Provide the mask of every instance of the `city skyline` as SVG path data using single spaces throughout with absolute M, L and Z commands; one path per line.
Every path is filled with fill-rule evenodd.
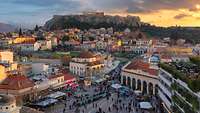
M 42 25 L 54 15 L 60 15 L 75 14 L 80 13 L 84 11 L 102 11 L 109 15 L 119 15 L 124 16 L 128 15 L 139 16 L 143 22 L 145 22 L 156 25 L 161 26 L 173 26 L 177 25 L 184 26 L 200 26 L 200 0 L 122 0 L 103 0 L 99 1 L 93 0 L 39 0 L 2 0 L 0 6 L 0 16 L 1 14 L 0 22 L 12 24 L 16 24 L 18 25 L 23 24 L 23 26 L 32 26 L 36 24 Z

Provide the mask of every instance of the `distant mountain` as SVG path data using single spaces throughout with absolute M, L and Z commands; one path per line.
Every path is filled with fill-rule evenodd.
M 15 27 L 9 24 L 1 23 L 0 24 L 0 32 L 10 32 L 15 30 Z
M 86 15 L 82 14 L 84 15 L 63 15 L 65 16 L 57 15 L 53 16 L 53 18 L 46 22 L 44 26 L 47 30 L 59 30 L 64 29 L 71 28 L 75 27 L 81 29 L 99 28 L 105 27 L 103 28 L 106 28 L 112 27 L 116 30 L 123 30 L 127 28 L 127 27 L 132 28 L 140 26 L 141 24 L 140 18 L 136 16 L 130 16 L 124 17 L 118 16 L 100 15 L 96 14 L 98 15 L 92 14 L 94 15 Z

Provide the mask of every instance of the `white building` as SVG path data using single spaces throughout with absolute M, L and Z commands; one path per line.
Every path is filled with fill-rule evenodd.
M 162 104 L 166 113 L 170 113 L 172 110 L 171 111 L 172 101 L 172 92 L 171 88 L 173 77 L 171 74 L 166 71 L 162 69 L 160 69 L 159 72 L 159 81 L 160 79 L 159 84 L 159 93 L 158 91 L 159 96 L 163 102 Z
M 20 50 L 20 51 L 25 52 L 29 52 L 38 51 L 40 47 L 40 44 L 35 42 L 24 42 L 26 43 L 17 44 L 17 48 L 21 49 Z
M 72 61 L 70 63 L 70 72 L 71 72 L 76 75 L 80 76 L 84 76 L 83 77 L 87 75 L 94 75 L 100 73 L 104 67 L 104 64 L 101 58 L 101 56 L 96 55 L 90 52 L 87 52 L 85 51 L 81 53 L 80 54 L 78 57 L 72 59 Z
M 35 74 L 47 73 L 49 69 L 49 65 L 44 63 L 33 63 L 32 66 L 32 73 Z
M 149 95 L 157 94 L 158 90 L 158 70 L 153 68 L 150 64 L 141 60 L 135 60 L 131 62 L 130 62 L 122 68 L 121 77 L 121 82 L 122 84 L 127 86 L 133 89 L 134 90 L 139 90 L 143 92 L 145 94 L 151 94 Z
M 13 52 L 9 51 L 8 51 L 4 50 L 6 51 L 0 51 L 0 62 L 9 63 L 13 63 Z
M 37 43 L 40 43 L 41 47 L 40 45 L 40 50 L 51 50 L 52 48 L 52 44 L 51 40 L 46 40 L 44 41 L 40 41 Z

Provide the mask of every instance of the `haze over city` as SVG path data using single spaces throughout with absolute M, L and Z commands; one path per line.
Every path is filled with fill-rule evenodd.
M 32 26 L 36 24 L 43 25 L 45 21 L 49 19 L 54 15 L 60 15 L 75 14 L 80 13 L 84 11 L 102 11 L 110 15 L 119 15 L 123 16 L 130 15 L 135 15 L 140 17 L 142 21 L 152 24 L 160 26 L 173 26 L 177 25 L 184 26 L 200 26 L 200 0 L 0 0 L 0 22 L 28 26 Z

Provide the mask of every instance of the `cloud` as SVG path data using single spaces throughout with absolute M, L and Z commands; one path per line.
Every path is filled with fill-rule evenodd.
M 182 19 L 186 17 L 190 17 L 192 15 L 186 14 L 179 14 L 175 16 L 174 15 L 174 19 Z
M 173 10 L 183 8 L 189 9 L 194 7 L 196 4 L 200 3 L 200 0 L 87 0 L 90 1 L 97 9 L 105 11 L 110 11 L 122 9 L 127 9 L 125 10 L 129 13 L 140 13 L 153 12 L 164 9 L 168 9 Z
M 129 13 L 134 14 L 141 13 L 145 14 L 146 13 L 158 12 L 160 10 L 171 10 L 184 9 L 188 9 L 191 11 L 196 11 L 197 9 L 195 5 L 200 4 L 200 0 L 1 0 L 0 3 L 0 17 L 1 15 L 0 21 L 6 21 L 29 22 L 31 18 L 34 18 L 30 21 L 32 21 L 36 23 L 41 23 L 41 20 L 45 20 L 49 18 L 53 15 L 78 13 L 85 11 L 103 11 L 109 13 Z M 174 18 L 182 18 L 186 17 L 186 13 L 185 15 L 178 15 Z

